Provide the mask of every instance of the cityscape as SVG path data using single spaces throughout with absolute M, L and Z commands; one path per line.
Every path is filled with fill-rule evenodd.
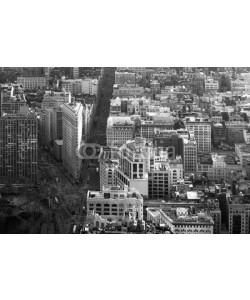
M 250 67 L 0 67 L 0 233 L 5 234 L 250 234 Z

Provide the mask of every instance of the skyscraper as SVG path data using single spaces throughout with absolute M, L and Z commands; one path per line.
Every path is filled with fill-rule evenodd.
M 37 153 L 38 135 L 38 122 L 36 116 L 27 112 L 26 114 L 7 115 L 0 117 L 0 134 L 1 138 L 0 143 L 0 181 L 3 183 L 10 182 L 14 183 L 18 181 L 23 182 L 36 180 L 37 174 L 37 163 L 38 157 Z
M 62 112 L 63 134 L 63 139 L 62 154 L 63 164 L 66 169 L 71 176 L 78 182 L 80 177 L 80 172 L 82 160 L 78 156 L 76 152 L 80 147 L 82 140 L 83 118 L 83 107 L 81 103 L 72 103 L 68 104 L 62 104 Z

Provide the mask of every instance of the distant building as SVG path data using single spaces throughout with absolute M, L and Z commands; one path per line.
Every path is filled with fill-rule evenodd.
M 160 156 L 154 156 L 155 161 L 154 164 L 150 167 L 150 171 L 148 173 L 148 195 L 150 199 L 168 199 L 170 195 L 172 185 L 183 178 L 183 166 L 182 162 L 181 157 L 177 157 L 177 159 L 173 160 L 168 160 L 167 162 L 165 158 Z
M 163 130 L 155 129 L 155 135 L 154 133 L 153 143 L 155 147 L 164 147 L 162 148 L 174 147 L 173 156 L 172 158 L 175 159 L 176 155 L 181 155 L 183 154 L 182 147 L 182 137 L 179 135 L 178 130 Z M 187 135 L 189 135 L 189 134 L 187 130 Z
M 248 130 L 244 129 L 243 131 L 243 135 L 244 141 L 246 144 L 250 144 L 250 130 Z
M 194 132 L 194 136 L 196 140 L 197 144 L 197 148 L 198 152 L 210 152 L 211 150 L 211 123 L 209 119 L 208 118 L 204 118 L 186 117 L 185 121 L 187 129 Z
M 206 80 L 205 83 L 205 92 L 216 91 L 216 93 L 219 89 L 219 82 L 217 81 L 210 80 Z
M 66 79 L 68 80 L 63 80 L 61 85 L 62 91 L 70 92 L 73 96 L 74 95 L 82 94 L 82 80 L 80 79 Z
M 116 71 L 115 74 L 115 83 L 118 84 L 134 84 L 135 86 L 136 82 L 136 77 L 135 73 L 127 72 L 120 72 Z
M 17 83 L 18 85 L 22 85 L 25 90 L 34 90 L 39 88 L 43 88 L 46 87 L 46 78 L 43 76 L 38 77 L 34 77 L 28 76 L 30 77 L 25 77 L 21 76 L 23 77 L 17 77 Z
M 243 143 L 244 141 L 243 130 L 249 128 L 249 124 L 247 122 L 241 121 L 227 121 L 229 122 L 225 122 L 227 135 L 227 143 L 233 145 L 236 143 Z
M 231 83 L 231 91 L 234 92 L 245 92 L 245 88 L 246 82 L 243 80 L 238 79 L 236 80 L 232 80 Z
M 249 195 L 246 195 L 246 196 L 239 197 L 241 196 L 232 197 L 228 199 L 229 224 L 229 233 L 232 234 L 249 234 L 250 232 L 250 204 Z
M 145 138 L 149 141 L 153 141 L 153 140 L 155 136 L 155 130 L 173 130 L 176 119 L 174 117 L 170 116 L 167 114 L 156 114 L 154 118 L 153 116 L 151 120 L 142 121 L 139 128 L 140 133 L 141 137 Z
M 212 125 L 212 137 L 213 143 L 215 146 L 220 145 L 221 142 L 226 142 L 227 140 L 227 130 L 224 122 L 222 123 L 216 123 Z
M 73 79 L 78 79 L 79 77 L 79 67 L 71 67 L 70 70 L 70 74 Z
M 240 161 L 241 166 L 245 167 L 246 166 L 250 164 L 250 145 L 242 144 L 235 144 L 235 151 Z
M 10 114 L 16 114 L 20 109 L 20 107 L 28 105 L 26 103 L 26 101 L 25 96 L 23 90 L 20 86 L 16 85 L 1 85 L 0 88 L 0 116 L 5 113 Z
M 183 158 L 184 172 L 187 173 L 196 173 L 197 169 L 197 153 L 198 149 L 196 140 L 195 140 L 194 136 L 188 137 L 190 138 L 183 137 Z
M 63 91 L 63 92 L 45 91 L 42 102 L 42 109 L 49 108 L 55 108 L 59 106 L 64 103 L 70 103 L 71 101 L 71 94 L 72 93 Z
M 113 89 L 113 97 L 131 97 L 129 96 L 138 97 L 142 97 L 144 93 L 144 88 L 142 87 L 131 85 L 122 85 L 114 84 Z
M 64 90 L 67 92 L 69 92 L 74 95 L 84 94 L 93 95 L 97 95 L 98 91 L 98 87 L 99 83 L 98 79 L 93 79 L 87 78 L 85 79 L 71 79 L 63 80 L 61 86 L 62 90 Z
M 124 143 L 125 145 L 126 141 L 134 139 L 135 125 L 134 123 L 129 116 L 124 117 L 118 116 L 116 117 L 109 117 L 107 121 L 106 137 L 107 139 L 107 146 L 112 147 L 110 146 L 121 147 Z
M 82 82 L 82 93 L 85 94 L 93 95 L 97 95 L 98 91 L 99 83 L 98 79 L 90 79 L 86 78 L 88 79 L 83 79 Z

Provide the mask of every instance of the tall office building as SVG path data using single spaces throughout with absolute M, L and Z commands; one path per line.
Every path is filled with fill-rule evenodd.
M 74 79 L 78 79 L 79 77 L 79 67 L 71 67 L 70 70 L 70 76 Z
M 79 149 L 82 141 L 83 119 L 83 107 L 81 103 L 72 103 L 68 104 L 62 104 L 62 113 L 63 135 L 63 139 L 62 154 L 63 164 L 66 169 L 71 176 L 77 181 L 79 181 L 82 161 L 77 154 L 77 149 Z
M 116 152 L 114 148 L 112 149 L 108 147 L 104 147 L 100 157 L 99 159 L 100 171 L 100 190 L 102 190 L 104 186 L 105 187 L 110 187 L 115 186 L 117 185 L 116 174 L 116 170 L 118 166 L 119 161 L 118 156 L 118 150 L 117 148 Z
M 45 76 L 46 86 L 49 86 L 50 72 L 50 68 L 48 67 L 44 67 L 44 74 Z
M 136 137 L 134 141 L 129 141 L 119 150 L 119 165 L 116 172 L 117 180 L 117 184 L 121 186 L 127 185 L 130 189 L 134 189 L 146 197 L 163 199 L 169 196 L 172 185 L 183 178 L 183 167 L 181 157 L 177 157 L 175 160 L 170 159 L 168 151 L 157 148 L 155 150 L 152 144 L 148 144 L 144 138 Z
M 53 112 L 53 108 L 45 108 L 45 112 L 44 127 L 44 145 L 48 147 L 50 146 L 51 142 L 53 139 L 53 135 L 52 131 L 53 127 L 52 118 Z
M 155 129 L 155 132 L 153 142 L 155 147 L 161 147 L 165 149 L 169 149 L 169 153 L 172 153 L 172 157 L 171 155 L 170 158 L 175 159 L 176 155 L 182 155 L 183 153 L 183 147 L 182 136 L 184 135 L 188 137 L 190 133 L 186 130 L 167 130 Z
M 43 108 L 40 113 L 39 126 L 39 139 L 42 145 L 48 146 L 52 139 L 62 139 L 62 134 L 56 134 L 55 131 L 56 130 L 62 131 L 62 118 L 62 114 L 60 106 L 65 103 L 71 103 L 71 93 L 63 91 L 63 92 L 46 91 L 43 98 L 41 107 Z M 54 134 L 52 138 L 52 130 Z
M 134 141 L 129 141 L 125 144 L 124 144 L 119 153 L 119 166 L 117 169 L 117 184 L 121 186 L 127 185 L 131 189 L 135 190 L 147 197 L 148 197 L 148 172 L 150 169 L 150 159 L 153 155 L 153 148 L 148 146 L 145 139 L 137 137 Z
M 150 168 L 148 175 L 148 194 L 150 199 L 168 199 L 170 195 L 172 185 L 184 178 L 183 177 L 183 167 L 182 160 L 180 156 L 175 159 L 168 159 L 168 153 L 162 153 L 163 155 L 154 156 L 154 164 Z
M 202 118 L 189 117 L 185 118 L 186 128 L 190 131 L 194 132 L 194 136 L 197 143 L 197 148 L 198 152 L 207 152 L 205 153 L 211 152 L 211 123 L 209 119 L 207 118 Z
M 231 198 L 228 199 L 229 222 L 229 233 L 232 234 L 249 234 L 250 232 L 250 201 L 247 195 L 242 197 L 238 196 Z
M 189 138 L 183 137 L 183 158 L 184 172 L 186 173 L 190 172 L 195 173 L 197 172 L 197 143 L 195 139 L 193 134 L 191 134 L 191 136 Z
M 37 177 L 38 149 L 37 147 L 38 143 L 38 122 L 36 116 L 24 110 L 25 111 L 14 115 L 9 114 L 1 117 L 0 120 L 0 137 L 1 135 L 0 144 L 0 180 L 2 183 L 11 182 L 11 183 L 20 182 L 24 183 L 28 181 L 35 181 Z

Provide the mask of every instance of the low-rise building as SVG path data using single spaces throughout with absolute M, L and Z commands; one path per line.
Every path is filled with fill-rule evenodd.
M 213 228 L 214 224 L 213 219 L 207 212 L 202 211 L 197 213 L 193 213 L 191 208 L 178 207 L 176 208 L 164 209 L 147 208 L 147 219 L 153 221 L 156 217 L 156 223 L 164 224 L 168 228 L 169 228 L 172 233 L 177 234 L 213 234 Z
M 135 191 L 130 191 L 127 186 L 121 187 L 115 186 L 107 188 L 105 187 L 100 191 L 88 191 L 87 196 L 87 212 L 93 211 L 95 213 L 107 220 L 110 220 L 110 222 L 115 221 L 121 224 L 128 214 L 129 214 L 131 220 L 138 221 L 143 221 L 143 197 L 139 193 Z M 94 224 L 98 227 L 101 227 L 101 224 Z
M 144 88 L 142 87 L 132 85 L 122 85 L 114 84 L 113 89 L 113 97 L 142 97 L 144 93 Z
M 17 83 L 18 85 L 22 85 L 25 90 L 34 90 L 39 88 L 43 88 L 46 87 L 46 78 L 42 76 L 40 77 L 36 77 L 30 76 L 26 77 L 20 76 L 22 77 L 17 77 Z
M 216 93 L 219 89 L 219 83 L 218 81 L 210 80 L 206 80 L 205 83 L 205 92 L 216 91 Z
M 107 136 L 107 146 L 112 147 L 121 147 L 124 143 L 125 145 L 126 141 L 134 139 L 135 125 L 134 123 L 129 116 L 121 117 L 123 116 L 110 116 L 107 121 L 106 138 Z

